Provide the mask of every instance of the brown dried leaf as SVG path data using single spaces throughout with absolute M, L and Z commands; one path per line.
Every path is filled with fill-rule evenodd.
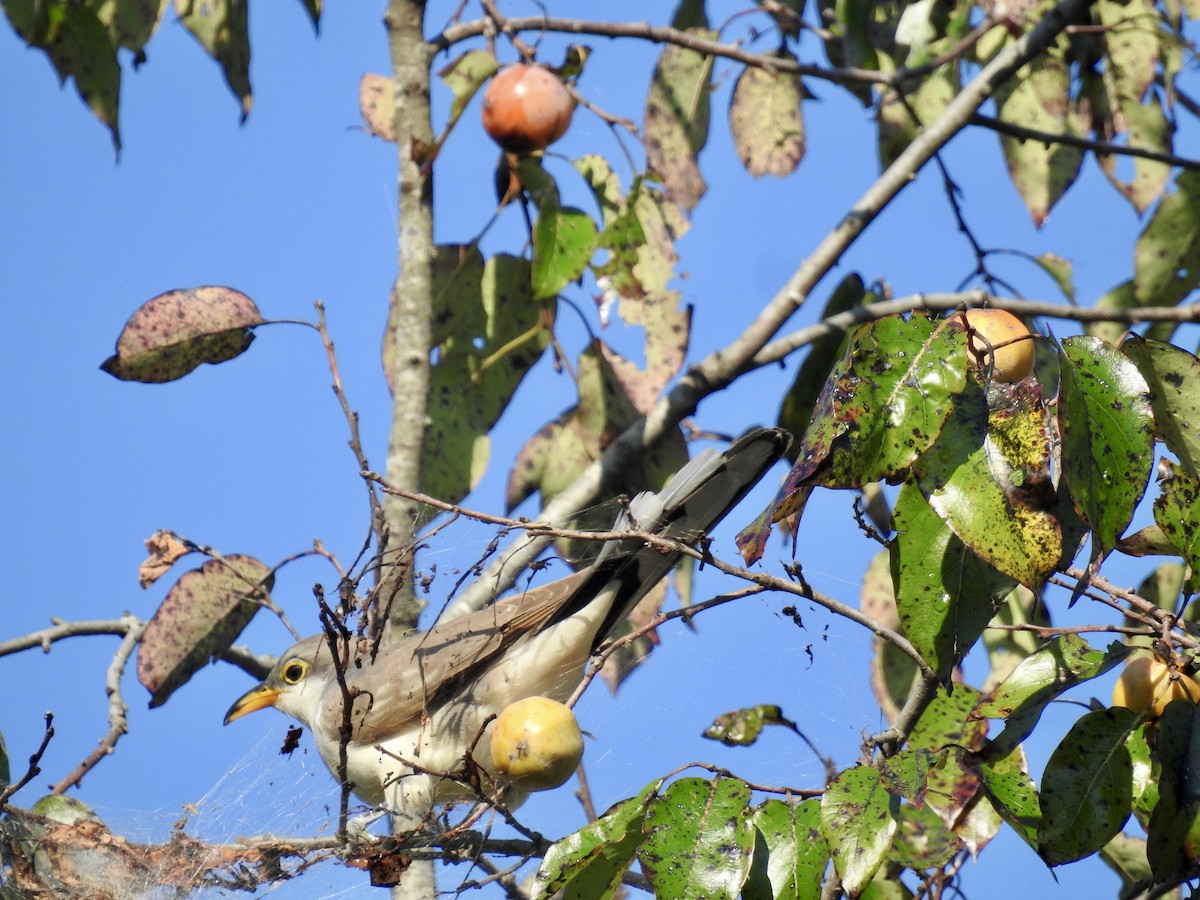
M 376 73 L 365 73 L 360 80 L 359 91 L 360 110 L 368 133 L 389 142 L 394 142 L 396 138 L 394 126 L 394 100 L 392 80 L 384 75 Z
M 150 708 L 161 705 L 196 672 L 229 648 L 262 605 L 274 577 L 264 564 L 249 556 L 232 555 L 221 559 L 211 559 L 199 568 L 185 573 L 171 589 L 148 624 L 139 645 L 137 665 L 139 682 L 151 692 Z
M 640 324 L 645 328 L 646 336 L 645 354 L 647 361 L 646 370 L 641 369 L 605 344 L 601 344 L 601 350 L 612 367 L 615 376 L 639 413 L 648 415 L 664 388 L 682 367 L 688 347 L 690 334 L 691 309 L 678 309 L 678 293 L 669 291 L 635 302 L 622 304 L 623 317 L 631 324 Z
M 169 531 L 158 531 L 145 540 L 144 544 L 150 556 L 139 566 L 139 584 L 143 589 L 147 588 L 165 574 L 178 559 L 191 551 Z

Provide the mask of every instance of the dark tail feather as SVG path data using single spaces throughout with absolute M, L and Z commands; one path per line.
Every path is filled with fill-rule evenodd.
M 657 492 L 640 493 L 617 521 L 615 530 L 629 527 L 691 543 L 712 529 L 744 496 L 784 453 L 791 437 L 782 429 L 754 428 L 722 453 L 709 449 L 694 457 Z M 677 563 L 679 556 L 637 541 L 609 542 L 591 568 L 591 574 L 568 610 L 562 610 L 562 618 L 583 607 L 602 592 L 615 591 L 613 605 L 597 635 L 598 644 Z

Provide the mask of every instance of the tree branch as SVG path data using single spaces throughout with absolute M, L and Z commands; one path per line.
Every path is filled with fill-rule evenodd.
M 499 23 L 503 33 L 511 36 L 524 32 L 549 32 L 621 39 L 638 39 L 658 44 L 670 44 L 710 56 L 728 59 L 772 72 L 785 72 L 841 84 L 895 86 L 933 71 L 973 46 L 988 28 L 983 26 L 974 30 L 947 53 L 920 66 L 887 72 L 853 67 L 829 68 L 803 63 L 771 53 L 757 53 L 746 50 L 737 44 L 725 43 L 670 26 L 653 25 L 648 22 L 605 22 L 546 16 L 508 17 Z M 440 52 L 468 39 L 492 34 L 498 24 L 490 17 L 452 25 L 433 38 L 431 44 Z
M 128 615 L 124 618 L 131 620 L 125 634 L 106 671 L 105 680 L 105 690 L 108 697 L 108 716 L 109 728 L 94 750 L 86 756 L 74 770 L 51 787 L 51 793 L 61 794 L 71 787 L 79 785 L 86 774 L 105 757 L 113 752 L 119 739 L 128 732 L 127 706 L 124 702 L 120 685 L 125 668 L 146 626 Z
M 1049 145 L 1056 144 L 1076 147 L 1094 152 L 1097 156 L 1118 155 L 1142 158 L 1190 170 L 1200 170 L 1200 160 L 1152 150 L 1130 145 L 1122 145 L 1084 138 L 1064 133 L 1055 133 L 1039 131 L 980 114 L 971 117 L 971 124 L 1023 140 L 1030 140 Z

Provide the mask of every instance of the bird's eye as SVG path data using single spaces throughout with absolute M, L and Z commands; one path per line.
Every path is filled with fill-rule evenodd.
M 304 677 L 307 668 L 306 664 L 300 661 L 292 661 L 283 669 L 282 675 L 285 682 L 291 685 L 298 683 Z

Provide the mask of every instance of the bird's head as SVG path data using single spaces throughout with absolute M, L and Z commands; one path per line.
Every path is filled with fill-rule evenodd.
M 330 682 L 333 668 L 325 636 L 317 635 L 303 640 L 294 645 L 281 656 L 263 682 L 248 691 L 235 701 L 226 714 L 224 721 L 225 725 L 249 713 L 271 706 L 307 725 L 311 724 L 317 714 L 324 689 Z

